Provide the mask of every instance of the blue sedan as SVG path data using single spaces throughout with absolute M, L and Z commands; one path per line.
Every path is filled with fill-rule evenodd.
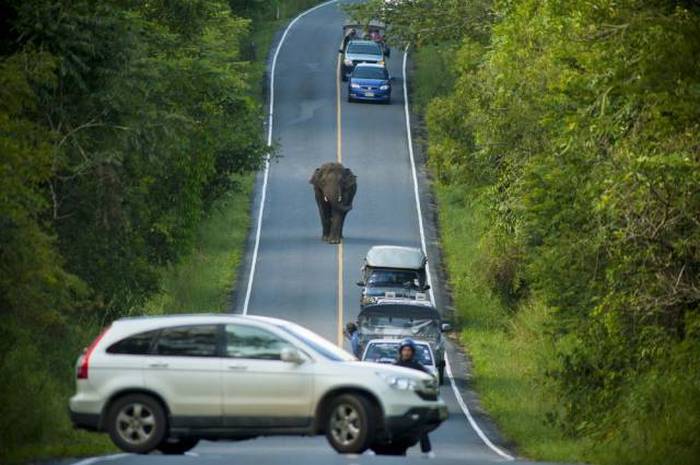
M 348 90 L 348 101 L 352 102 L 357 100 L 378 101 L 390 103 L 391 97 L 391 79 L 385 66 L 379 64 L 361 63 L 356 66 L 350 76 Z

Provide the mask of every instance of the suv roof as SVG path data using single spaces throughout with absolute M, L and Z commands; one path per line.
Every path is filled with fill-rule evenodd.
M 413 247 L 389 246 L 383 246 L 375 246 L 370 249 L 366 256 L 366 264 L 371 267 L 411 269 L 421 269 L 426 266 L 427 259 L 421 249 Z

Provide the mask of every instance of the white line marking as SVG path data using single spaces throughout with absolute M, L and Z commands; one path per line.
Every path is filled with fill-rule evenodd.
M 262 225 L 270 167 L 269 156 L 265 161 L 265 167 L 263 179 L 262 191 L 256 227 L 256 234 L 250 271 L 242 313 L 245 316 L 248 312 L 248 308 L 250 300 L 255 273 L 260 241 Z M 274 98 L 275 72 L 277 60 L 280 50 L 289 31 L 294 24 L 301 18 L 311 12 L 328 5 L 337 2 L 337 0 L 331 0 L 315 6 L 299 14 L 287 25 L 282 35 L 274 53 L 270 72 L 270 90 L 267 143 L 269 147 L 272 145 Z
M 416 167 L 413 149 L 407 86 L 407 74 L 406 70 L 408 46 L 404 49 L 402 69 L 405 117 L 408 148 L 412 171 L 414 190 L 422 250 L 427 255 L 425 236 Z M 454 379 L 447 354 L 445 354 L 446 370 L 453 391 L 460 407 L 473 429 L 484 443 L 497 454 L 507 460 L 515 460 L 515 458 L 492 443 L 486 435 L 477 424 L 464 400 L 461 395 Z M 433 305 L 435 304 L 434 294 L 430 269 L 428 264 L 426 267 L 428 284 L 431 286 L 429 290 L 430 300 Z
M 130 455 L 126 453 L 120 453 L 118 454 L 114 454 L 105 456 L 93 457 L 88 458 L 74 463 L 71 465 L 91 465 L 97 462 L 106 461 L 112 461 Z

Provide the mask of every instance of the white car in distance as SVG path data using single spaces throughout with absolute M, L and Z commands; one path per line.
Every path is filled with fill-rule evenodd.
M 100 334 L 77 360 L 77 392 L 69 401 L 71 420 L 76 427 L 108 433 L 117 446 L 127 452 L 147 453 L 156 449 L 168 454 L 183 453 L 195 446 L 200 439 L 221 440 L 238 440 L 267 435 L 325 435 L 331 446 L 340 453 L 361 453 L 369 448 L 380 454 L 400 454 L 417 442 L 421 434 L 437 428 L 447 417 L 447 408 L 440 398 L 437 382 L 429 375 L 415 370 L 371 363 L 360 363 L 353 356 L 306 328 L 281 319 L 249 316 L 199 314 L 119 319 Z
M 361 360 L 365 361 L 386 364 L 392 364 L 397 361 L 399 353 L 399 349 L 402 339 L 375 339 L 367 342 Z M 429 373 L 437 379 L 438 373 L 433 352 L 428 342 L 418 340 L 414 340 L 416 348 L 415 359 L 423 365 Z

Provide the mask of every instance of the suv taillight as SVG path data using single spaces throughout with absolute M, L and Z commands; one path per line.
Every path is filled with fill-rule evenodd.
M 87 379 L 88 377 L 89 360 L 92 353 L 99 342 L 106 333 L 110 327 L 105 327 L 100 333 L 85 350 L 82 356 L 76 373 L 77 379 Z

